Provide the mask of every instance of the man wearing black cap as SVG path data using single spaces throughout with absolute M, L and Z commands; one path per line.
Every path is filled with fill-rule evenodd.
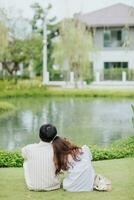
M 26 184 L 29 190 L 41 191 L 44 190 L 49 191 L 47 190 L 52 190 L 60 188 L 60 182 L 58 176 L 55 175 L 55 167 L 53 159 L 53 148 L 51 143 L 55 137 L 56 137 L 57 133 L 56 127 L 50 124 L 44 124 L 46 125 L 42 125 L 39 132 L 39 136 L 41 140 L 38 144 L 31 144 L 26 146 L 22 148 L 22 155 L 24 159 L 24 165 L 23 163 Z

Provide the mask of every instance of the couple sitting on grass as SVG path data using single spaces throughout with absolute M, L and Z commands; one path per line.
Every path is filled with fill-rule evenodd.
M 50 124 L 46 124 L 41 126 L 39 133 L 40 140 L 42 140 L 37 144 L 31 144 L 26 146 L 22 148 L 22 155 L 24 159 L 24 169 L 25 179 L 27 186 L 29 190 L 38 191 L 48 191 L 58 189 L 62 187 L 65 190 L 71 192 L 77 192 L 92 191 L 95 189 L 101 191 L 109 191 L 111 188 L 111 184 L 109 180 L 100 175 L 95 175 L 95 173 L 91 163 L 92 157 L 91 153 L 88 147 L 85 144 L 83 147 L 79 147 L 71 143 L 67 140 L 58 136 L 57 137 L 57 132 L 56 127 Z M 61 184 L 59 176 L 62 172 L 67 172 L 62 184 Z

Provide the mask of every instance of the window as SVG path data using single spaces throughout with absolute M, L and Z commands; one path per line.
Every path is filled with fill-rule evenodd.
M 111 32 L 112 31 L 108 30 L 104 32 L 104 47 L 109 47 L 111 43 Z
M 128 62 L 104 62 L 104 80 L 120 80 L 121 82 L 122 78 L 122 72 L 125 71 L 127 72 L 128 68 Z
M 113 29 L 109 30 L 105 30 L 104 33 L 104 47 L 122 47 L 124 43 L 124 39 L 125 41 L 127 37 L 128 39 L 128 31 L 125 30 L 125 31 L 122 29 Z
M 104 68 L 107 69 L 118 68 L 125 69 L 123 68 L 128 68 L 128 62 L 104 62 Z
M 127 28 L 123 28 L 122 33 L 123 43 L 123 47 L 128 47 L 130 43 L 129 36 L 129 29 Z
M 117 30 L 119 31 L 115 31 L 115 39 L 116 37 L 116 33 L 117 35 L 117 40 L 120 41 L 122 40 L 122 34 L 121 30 Z

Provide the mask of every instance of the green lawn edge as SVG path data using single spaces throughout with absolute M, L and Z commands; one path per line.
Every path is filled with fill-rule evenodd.
M 15 97 L 114 97 L 121 97 L 134 98 L 134 90 L 129 91 L 125 90 L 122 91 L 118 90 L 105 90 L 81 89 L 59 89 L 51 89 L 47 88 L 43 87 L 45 88 L 38 88 L 22 89 L 8 90 L 0 91 L 0 98 Z
M 0 81 L 0 98 L 17 97 L 55 97 L 53 96 L 60 97 L 114 97 L 123 97 L 134 98 L 134 90 L 132 89 L 126 88 L 126 89 L 122 87 L 123 88 L 105 88 L 105 87 L 101 89 L 94 88 L 83 88 L 79 89 L 73 88 L 72 89 L 59 87 L 45 86 L 42 85 L 41 82 L 29 81 L 25 82 L 26 81 L 21 81 L 16 84 L 10 81 Z

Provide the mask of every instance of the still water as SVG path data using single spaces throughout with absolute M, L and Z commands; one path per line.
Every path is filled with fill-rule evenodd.
M 58 135 L 66 137 L 70 139 L 75 143 L 82 145 L 83 144 L 96 144 L 102 146 L 106 146 L 118 139 L 125 138 L 130 135 L 134 134 L 134 130 L 132 124 L 132 113 L 131 106 L 132 102 L 131 99 L 90 98 L 20 98 L 16 99 L 6 100 L 12 102 L 17 108 L 15 112 L 10 113 L 0 116 L 0 149 L 5 149 L 10 150 L 19 149 L 23 146 L 29 143 L 39 142 L 38 135 L 38 131 L 40 127 L 43 123 L 52 123 L 57 126 L 58 131 Z

